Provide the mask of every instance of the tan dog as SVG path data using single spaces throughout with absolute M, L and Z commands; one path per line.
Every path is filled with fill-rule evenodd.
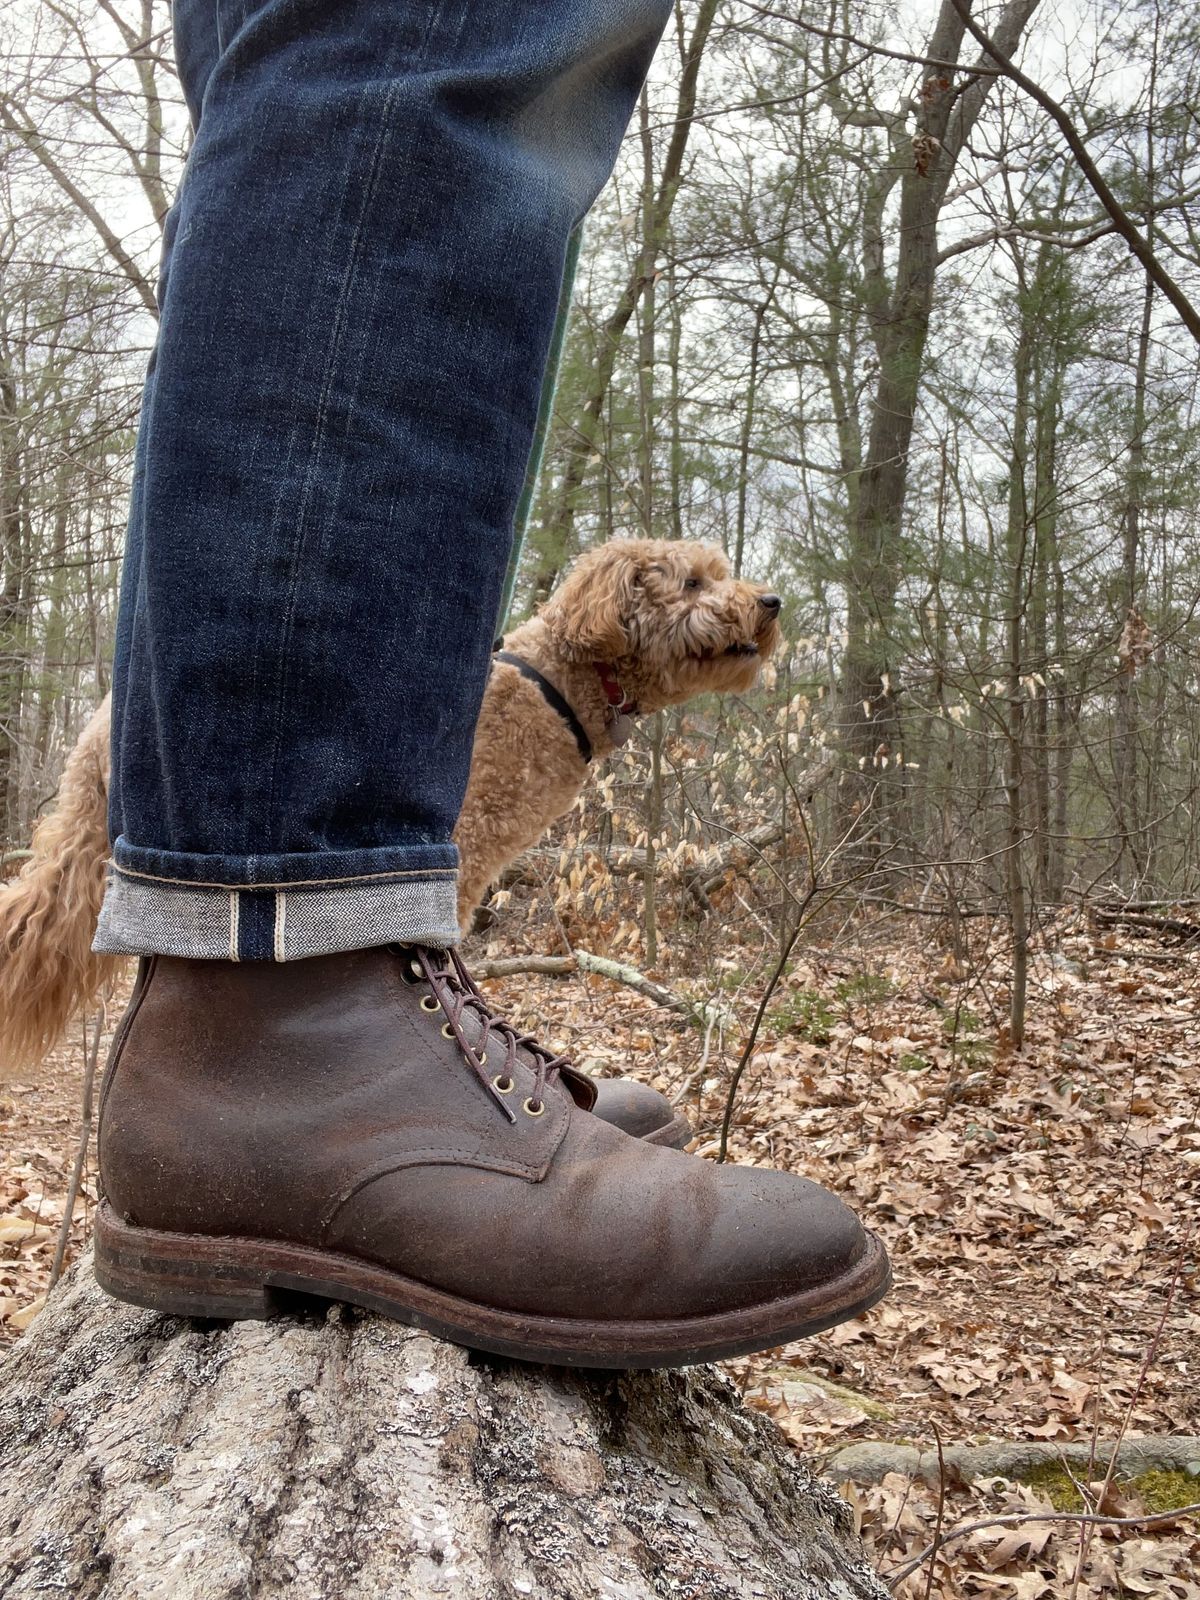
M 508 635 L 493 667 L 476 729 L 467 795 L 453 838 L 461 854 L 458 919 L 465 929 L 491 881 L 571 805 L 588 777 L 588 759 L 603 757 L 627 737 L 631 719 L 707 692 L 746 691 L 776 644 L 779 601 L 760 586 L 733 579 L 720 550 L 686 541 L 617 540 L 584 555 L 537 616 Z M 90 947 L 104 891 L 110 707 L 106 699 L 88 724 L 64 767 L 57 808 L 35 830 L 32 858 L 16 881 L 0 892 L 0 1073 L 38 1058 L 60 1039 L 74 1012 L 87 1005 L 124 964 L 123 958 L 94 955 Z

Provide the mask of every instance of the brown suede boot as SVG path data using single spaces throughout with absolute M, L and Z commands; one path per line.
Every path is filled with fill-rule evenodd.
M 286 1291 L 349 1300 L 470 1346 L 528 1360 L 608 1367 L 679 1365 L 760 1349 L 819 1331 L 863 1311 L 885 1293 L 890 1275 L 884 1248 L 835 1197 L 806 1180 L 764 1169 L 720 1166 L 631 1137 L 588 1113 L 596 1086 L 492 1016 L 453 953 L 392 947 L 276 965 L 150 958 L 118 1034 L 102 1092 L 99 1144 L 104 1198 L 96 1222 L 96 1277 L 113 1295 L 166 1312 L 233 1318 L 268 1316 Z

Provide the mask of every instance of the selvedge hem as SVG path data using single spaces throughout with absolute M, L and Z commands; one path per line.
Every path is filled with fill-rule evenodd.
M 370 881 L 229 887 L 161 881 L 128 873 L 113 863 L 93 945 L 97 953 L 138 955 L 159 954 L 191 959 L 288 961 L 393 943 L 447 946 L 458 941 L 456 874 L 452 871 L 394 874 Z

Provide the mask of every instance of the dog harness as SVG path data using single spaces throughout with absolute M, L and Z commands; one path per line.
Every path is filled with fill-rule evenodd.
M 587 734 L 570 704 L 548 679 L 523 658 L 512 652 L 501 649 L 494 651 L 494 659 L 514 667 L 528 680 L 535 684 L 548 704 L 565 722 L 573 735 L 580 754 L 585 764 L 590 764 L 593 758 L 593 750 Z

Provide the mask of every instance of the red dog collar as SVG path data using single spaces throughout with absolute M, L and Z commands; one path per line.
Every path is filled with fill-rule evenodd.
M 636 702 L 629 700 L 626 695 L 613 667 L 606 663 L 594 663 L 598 675 L 608 703 L 615 717 L 636 715 L 638 710 Z

